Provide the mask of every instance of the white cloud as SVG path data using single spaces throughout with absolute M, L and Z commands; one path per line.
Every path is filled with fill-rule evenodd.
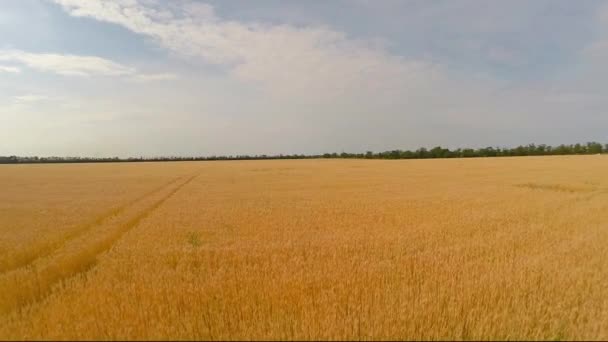
M 20 73 L 21 71 L 19 68 L 10 66 L 4 66 L 0 65 L 0 72 L 13 73 Z
M 592 62 L 606 65 L 605 64 L 608 59 L 608 3 L 600 8 L 597 14 L 597 18 L 596 25 L 598 32 L 598 38 L 593 42 L 583 51 L 584 57 L 589 58 Z
M 225 66 L 234 76 L 243 81 L 261 85 L 274 94 L 302 97 L 335 99 L 343 95 L 359 97 L 364 94 L 401 91 L 411 94 L 419 89 L 425 89 L 429 82 L 433 82 L 441 76 L 436 65 L 418 60 L 408 60 L 390 54 L 383 50 L 371 47 L 367 43 L 348 39 L 345 35 L 325 27 L 309 28 L 298 28 L 286 25 L 275 26 L 256 23 L 245 23 L 221 20 L 209 5 L 191 2 L 183 2 L 161 9 L 152 1 L 123 0 L 105 1 L 81 0 L 54 0 L 73 16 L 87 17 L 124 26 L 134 32 L 153 38 L 162 46 L 179 55 L 202 58 L 205 63 Z
M 4 50 L 0 52 L 0 61 L 6 61 L 20 63 L 28 67 L 36 70 L 70 76 L 90 76 L 94 75 L 115 76 L 131 75 L 135 73 L 135 69 L 127 67 L 118 63 L 98 57 L 55 54 L 47 53 L 36 54 L 17 50 Z
M 43 95 L 30 94 L 25 95 L 15 96 L 14 99 L 19 102 L 35 102 L 48 100 L 51 99 L 47 96 Z
M 598 21 L 599 25 L 603 26 L 603 27 L 608 29 L 608 4 L 605 3 L 599 10 L 598 13 Z
M 135 80 L 133 81 L 142 82 L 163 81 L 167 81 L 179 79 L 177 75 L 172 73 L 159 73 L 157 74 L 143 74 L 137 75 L 131 79 Z
M 169 73 L 151 74 L 145 74 L 139 73 L 136 69 L 110 60 L 95 56 L 82 56 L 66 54 L 40 53 L 30 53 L 18 50 L 0 50 L 0 61 L 19 63 L 38 71 L 54 73 L 59 75 L 87 77 L 94 76 L 105 76 L 126 77 L 141 82 L 170 80 L 178 76 Z M 0 66 L 0 71 L 18 73 L 21 69 L 14 67 L 6 67 Z
M 151 73 L 118 64 L 117 76 L 134 82 L 117 82 L 112 77 L 80 86 L 80 82 L 64 82 L 56 89 L 73 108 L 50 108 L 45 102 L 31 114 L 55 113 L 65 119 L 65 141 L 74 148 L 83 149 L 82 137 L 72 135 L 83 120 L 95 119 L 84 134 L 91 147 L 82 153 L 108 147 L 104 153 L 205 153 L 311 153 L 340 150 L 357 151 L 441 145 L 458 146 L 536 143 L 560 143 L 605 136 L 605 80 L 595 74 L 569 76 L 557 75 L 551 80 L 501 80 L 495 74 L 485 75 L 479 70 L 459 70 L 452 64 L 436 64 L 437 59 L 418 52 L 415 58 L 397 55 L 366 41 L 358 40 L 325 26 L 293 26 L 226 20 L 215 14 L 212 6 L 190 1 L 120 0 L 53 0 L 69 14 L 115 24 L 139 34 L 187 61 L 174 70 L 188 70 L 179 81 L 142 87 L 137 82 L 172 80 L 176 75 L 156 70 Z M 489 51 L 493 59 L 502 63 L 523 64 L 517 51 L 499 40 L 489 45 L 479 44 L 480 53 Z M 422 12 L 417 21 L 442 21 L 455 28 L 468 18 L 462 15 L 452 24 L 453 10 Z M 506 31 L 510 26 L 489 20 L 472 21 L 464 36 L 474 36 L 476 31 Z M 110 147 L 105 132 L 123 132 L 124 149 Z M 55 89 L 31 88 L 24 77 L 21 93 L 43 91 L 54 94 Z M 406 29 L 423 33 L 427 27 L 409 23 Z M 21 114 L 19 120 L 45 125 L 46 121 L 29 119 Z M 450 8 L 463 10 L 471 7 L 445 3 Z M 198 68 L 200 63 L 217 66 L 213 68 Z M 505 46 L 502 50 L 490 50 L 495 46 Z M 89 75 L 105 74 L 88 70 Z M 135 123 L 137 114 L 145 118 Z M 227 72 L 217 74 L 216 67 Z M 138 129 L 128 129 L 129 122 Z
M 584 51 L 584 55 L 588 58 L 595 61 L 600 62 L 606 61 L 608 58 L 608 40 L 603 40 L 597 41 L 587 47 Z

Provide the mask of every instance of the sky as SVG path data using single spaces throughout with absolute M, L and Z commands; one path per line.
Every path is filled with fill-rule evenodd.
M 124 157 L 259 154 L 277 154 L 378 151 L 424 147 L 507 147 L 533 143 L 557 144 L 593 141 L 608 142 L 608 0 L 521 0 L 497 1 L 475 0 L 231 0 L 0 0 L 0 155 Z

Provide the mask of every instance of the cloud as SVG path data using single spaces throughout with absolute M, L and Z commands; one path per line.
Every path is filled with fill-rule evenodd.
M 167 81 L 179 79 L 177 75 L 172 73 L 159 73 L 157 74 L 139 74 L 132 78 L 134 81 L 141 82 L 162 81 Z
M 495 63 L 503 65 L 511 66 L 515 67 L 525 65 L 527 61 L 517 51 L 500 46 L 494 46 L 490 47 L 486 53 L 489 60 Z
M 598 12 L 598 24 L 605 28 L 608 28 L 608 4 L 604 3 L 603 5 Z
M 88 17 L 123 26 L 136 33 L 151 37 L 160 45 L 178 55 L 200 59 L 206 63 L 225 67 L 233 76 L 244 82 L 260 86 L 274 95 L 306 97 L 314 99 L 335 99 L 345 94 L 358 97 L 363 94 L 402 91 L 413 92 L 440 77 L 439 66 L 420 60 L 408 60 L 388 53 L 365 42 L 349 39 L 344 34 L 325 27 L 314 27 L 298 28 L 287 25 L 268 25 L 261 23 L 246 23 L 223 20 L 217 16 L 210 5 L 187 1 L 160 8 L 155 1 L 120 0 L 108 1 L 76 0 L 54 0 L 73 16 Z
M 47 96 L 44 95 L 28 94 L 26 95 L 15 96 L 14 99 L 18 102 L 22 103 L 29 102 L 36 102 L 50 100 L 51 98 Z
M 593 42 L 586 47 L 583 51 L 583 55 L 589 60 L 595 63 L 607 65 L 606 61 L 608 60 L 608 3 L 599 9 L 597 15 L 596 26 L 598 33 L 598 38 Z
M 0 65 L 0 72 L 13 73 L 20 73 L 21 71 L 19 68 L 10 66 L 4 66 Z
M 585 57 L 589 58 L 590 60 L 594 60 L 598 62 L 606 61 L 608 58 L 608 38 L 607 40 L 597 41 L 585 48 L 584 53 Z
M 74 134 L 79 121 L 90 117 L 103 118 L 106 126 L 90 125 L 85 134 L 93 151 L 106 147 L 104 132 L 119 132 L 132 153 L 290 153 L 312 153 L 341 150 L 358 151 L 442 145 L 453 147 L 537 143 L 559 143 L 605 137 L 605 78 L 593 73 L 584 74 L 574 68 L 577 61 L 597 70 L 606 62 L 588 63 L 584 59 L 566 64 L 544 79 L 535 74 L 526 79 L 515 79 L 488 72 L 473 61 L 466 70 L 451 62 L 454 54 L 447 53 L 440 58 L 430 54 L 477 37 L 477 32 L 495 32 L 486 43 L 485 38 L 471 40 L 479 47 L 462 56 L 466 59 L 479 53 L 488 53 L 494 63 L 512 65 L 529 64 L 527 49 L 508 43 L 512 22 L 487 19 L 476 21 L 465 15 L 477 2 L 465 6 L 449 2 L 416 2 L 421 9 L 417 21 L 404 23 L 402 16 L 408 8 L 404 1 L 405 10 L 390 9 L 400 30 L 413 32 L 426 42 L 430 23 L 441 23 L 442 29 L 432 42 L 436 49 L 410 52 L 406 49 L 387 48 L 313 22 L 298 26 L 228 19 L 217 14 L 211 6 L 193 1 L 119 0 L 53 0 L 71 15 L 122 26 L 170 52 L 171 59 L 161 61 L 177 68 L 170 70 L 188 70 L 179 81 L 142 87 L 137 83 L 175 79 L 176 75 L 155 70 L 149 73 L 119 64 L 118 77 L 134 82 L 116 82 L 111 78 L 98 82 L 63 82 L 55 89 L 75 107 L 68 118 L 65 107 L 55 109 L 58 116 L 65 116 L 65 140 L 81 141 Z M 134 112 L 145 118 L 132 129 L 126 126 Z M 28 120 L 22 114 L 19 120 L 45 125 L 45 121 Z M 38 92 L 24 83 L 21 92 Z M 108 147 L 106 153 L 131 153 Z M 44 113 L 53 111 L 44 102 Z M 546 40 L 547 34 L 540 31 L 539 36 Z M 74 105 L 76 94 L 82 99 Z M 84 146 L 70 142 L 69 146 Z
M 82 56 L 67 54 L 39 53 L 30 53 L 18 50 L 0 50 L 0 61 L 19 63 L 38 71 L 53 73 L 64 76 L 77 76 L 82 77 L 103 76 L 126 77 L 141 82 L 170 80 L 178 77 L 171 73 L 150 74 L 145 74 L 139 73 L 136 69 L 110 60 L 95 56 Z M 21 69 L 14 67 L 6 67 L 0 66 L 0 71 L 18 73 Z
M 32 53 L 16 50 L 4 50 L 0 52 L 0 61 L 6 61 L 20 63 L 28 67 L 39 71 L 56 73 L 56 74 L 68 76 L 91 76 L 95 75 L 112 76 L 117 76 L 132 75 L 136 73 L 135 69 L 120 64 L 103 58 L 91 56 L 75 56 L 77 55 L 43 53 L 39 54 Z

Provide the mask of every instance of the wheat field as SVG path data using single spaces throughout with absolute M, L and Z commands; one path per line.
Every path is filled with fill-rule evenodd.
M 186 339 L 315 339 L 608 339 L 608 156 L 573 156 L 432 160 L 302 160 L 0 166 L 0 339 Z

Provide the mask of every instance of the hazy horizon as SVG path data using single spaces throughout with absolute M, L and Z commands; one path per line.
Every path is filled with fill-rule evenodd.
M 440 146 L 451 148 L 492 146 L 511 147 L 532 143 L 556 145 L 591 141 L 608 142 L 608 1 L 578 1 L 554 0 L 489 2 L 478 0 L 448 1 L 387 0 L 285 1 L 31 0 L 2 0 L 0 12 L 0 155 L 121 157 L 160 156 L 316 154 L 328 152 L 358 152 Z

